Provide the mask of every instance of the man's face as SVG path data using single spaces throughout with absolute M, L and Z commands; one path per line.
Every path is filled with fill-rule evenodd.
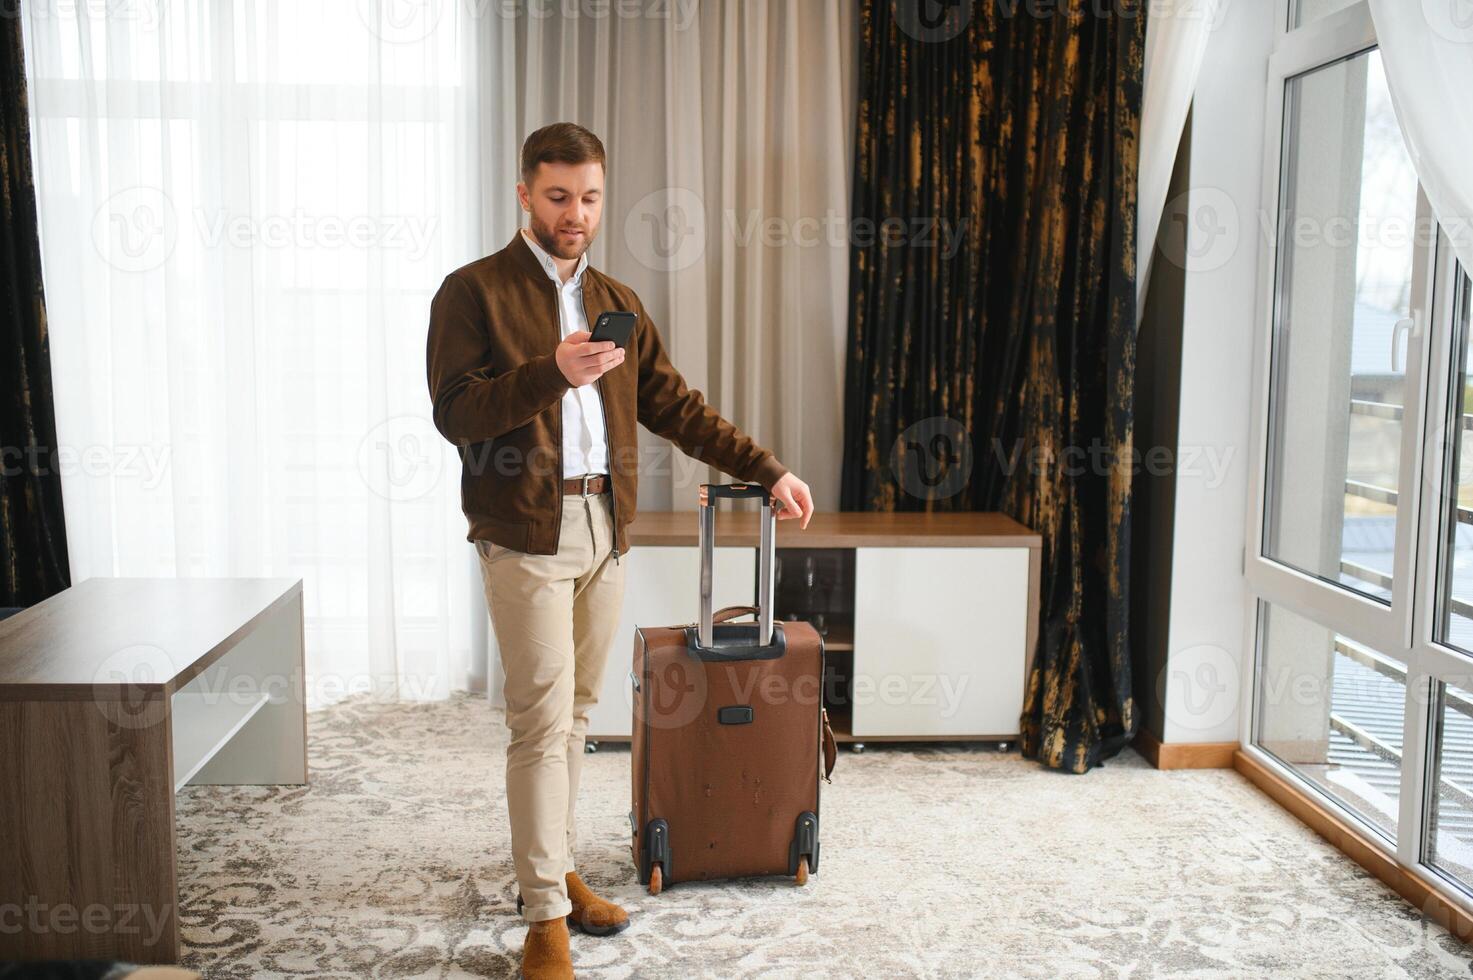
M 533 175 L 531 185 L 518 183 L 518 195 L 524 209 L 528 209 L 531 216 L 530 231 L 541 247 L 551 255 L 561 259 L 576 260 L 585 252 L 597 234 L 600 225 L 603 196 L 604 168 L 597 161 L 578 164 L 542 163 Z

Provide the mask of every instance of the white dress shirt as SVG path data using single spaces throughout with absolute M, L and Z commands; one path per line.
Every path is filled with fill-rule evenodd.
M 577 387 L 570 387 L 562 399 L 562 454 L 564 478 L 608 472 L 608 457 L 606 433 L 600 396 L 596 381 Z M 560 280 L 554 260 L 524 227 L 520 232 L 539 263 L 557 288 L 561 337 L 565 338 L 574 332 L 589 330 L 582 294 L 581 277 L 588 264 L 586 251 L 580 258 L 573 275 L 564 283 Z

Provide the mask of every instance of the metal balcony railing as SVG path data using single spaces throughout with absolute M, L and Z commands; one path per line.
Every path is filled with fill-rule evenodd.
M 1365 752 L 1389 764 L 1399 771 L 1402 757 L 1401 732 L 1404 702 L 1388 703 L 1381 692 L 1358 682 L 1356 672 L 1337 669 L 1330 713 L 1330 728 Z M 1468 833 L 1473 834 L 1473 749 L 1473 740 L 1444 731 L 1439 779 L 1439 796 L 1455 801 L 1467 811 Z M 1406 682 L 1405 670 L 1400 664 L 1370 649 L 1337 636 L 1334 646 L 1335 653 L 1360 667 L 1393 681 L 1403 689 Z M 1444 702 L 1447 708 L 1465 720 L 1464 724 L 1473 726 L 1473 699 L 1453 687 L 1445 687 Z M 1362 774 L 1372 785 L 1388 776 L 1378 767 L 1367 767 Z M 1341 756 L 1340 763 L 1356 769 L 1355 759 Z
M 1396 506 L 1398 498 L 1397 490 L 1361 481 L 1346 480 L 1345 491 L 1347 495 L 1381 503 Z M 1403 418 L 1403 407 L 1398 405 L 1361 399 L 1352 399 L 1350 405 L 1351 414 L 1400 422 Z M 1459 523 L 1473 524 L 1473 508 L 1457 506 L 1456 517 Z M 1473 414 L 1462 414 L 1462 431 L 1473 432 Z

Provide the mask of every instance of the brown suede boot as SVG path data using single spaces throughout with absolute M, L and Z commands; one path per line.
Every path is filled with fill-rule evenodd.
M 572 913 L 568 917 L 570 924 L 576 926 L 589 935 L 606 936 L 623 931 L 630 923 L 627 911 L 619 905 L 596 896 L 574 870 L 565 874 L 568 895 L 573 907 Z
M 522 963 L 522 977 L 526 980 L 570 980 L 574 977 L 570 949 L 570 942 L 566 916 L 530 923 L 524 943 Z
M 568 896 L 573 908 L 566 918 L 570 928 L 579 928 L 586 934 L 596 936 L 609 936 L 622 931 L 629 926 L 628 914 L 621 906 L 596 896 L 574 871 L 565 874 Z M 523 907 L 523 899 L 519 893 L 516 906 L 519 915 Z

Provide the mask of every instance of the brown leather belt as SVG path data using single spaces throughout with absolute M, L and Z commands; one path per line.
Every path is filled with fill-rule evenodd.
M 578 477 L 563 479 L 563 493 L 580 495 L 605 493 L 610 489 L 608 476 L 604 474 L 595 474 Z

